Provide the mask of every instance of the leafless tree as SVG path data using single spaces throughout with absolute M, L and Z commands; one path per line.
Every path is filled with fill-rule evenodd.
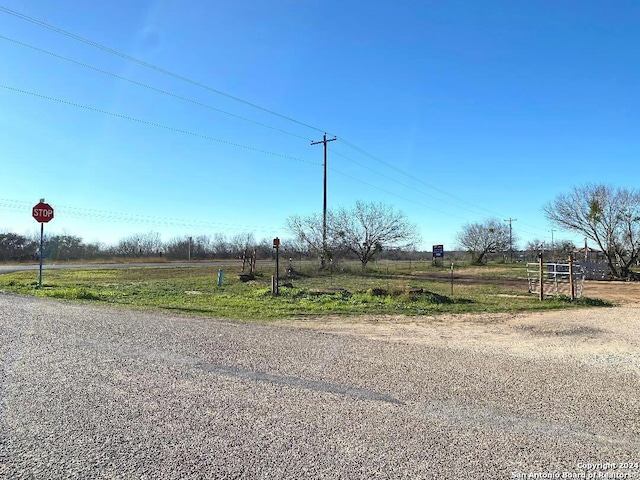
M 230 258 L 232 257 L 230 244 L 227 240 L 225 235 L 221 233 L 216 233 L 212 242 L 212 246 L 214 253 L 217 258 Z
M 164 244 L 164 249 L 165 255 L 169 258 L 175 260 L 181 260 L 190 258 L 201 260 L 213 258 L 214 254 L 211 240 L 209 236 L 203 235 L 193 237 L 193 236 L 186 235 L 181 237 L 176 237 Z
M 568 194 L 561 194 L 542 208 L 546 217 L 557 226 L 579 233 L 592 240 L 598 245 L 607 259 L 612 275 L 619 278 L 630 276 L 630 268 L 637 260 L 640 253 L 640 191 L 598 184 L 587 184 L 576 188 Z
M 525 251 L 530 254 L 532 260 L 536 257 L 538 253 L 543 252 L 543 253 L 549 251 L 557 258 L 562 258 L 567 259 L 570 254 L 574 251 L 576 247 L 573 241 L 565 239 L 556 240 L 553 245 L 547 241 L 536 238 L 527 242 L 525 247 Z M 545 253 L 545 258 L 549 258 L 548 257 Z
M 234 258 L 239 258 L 243 256 L 243 254 L 247 254 L 251 255 L 251 252 L 256 245 L 256 241 L 253 233 L 241 233 L 233 236 L 229 242 L 230 249 L 232 254 Z
M 127 257 L 146 256 L 150 256 L 158 254 L 161 250 L 163 245 L 161 239 L 160 234 L 156 232 L 150 232 L 146 233 L 141 233 L 132 235 L 121 240 L 119 242 L 115 249 L 115 254 Z
M 323 254 L 323 218 L 321 214 L 316 213 L 306 216 L 294 215 L 288 218 L 286 222 L 286 227 L 288 231 L 294 235 L 294 241 L 300 246 L 301 250 L 308 250 L 320 256 Z M 332 257 L 335 245 L 335 241 L 328 236 L 327 241 L 327 252 L 324 253 L 328 258 Z M 332 212 L 327 212 L 327 224 L 329 225 L 332 220 Z
M 412 248 L 419 240 L 417 226 L 410 222 L 403 212 L 394 210 L 391 206 L 380 203 L 367 203 L 358 201 L 352 209 L 341 208 L 331 214 L 329 223 L 332 238 L 341 247 L 355 254 L 360 261 L 363 268 L 384 249 L 403 249 Z
M 479 264 L 484 262 L 486 255 L 491 253 L 508 251 L 510 244 L 510 234 L 508 225 L 494 218 L 488 219 L 481 223 L 469 223 L 464 225 L 461 232 L 457 235 L 457 241 L 461 249 L 471 252 L 474 262 Z M 511 241 L 512 244 L 516 242 L 516 237 L 512 234 Z
M 336 210 L 330 210 L 327 214 L 327 257 L 330 259 L 340 252 L 351 252 L 359 259 L 363 267 L 385 248 L 412 248 L 419 240 L 416 226 L 410 222 L 402 212 L 394 210 L 393 207 L 380 203 L 367 203 L 359 201 L 351 208 L 340 208 Z M 296 240 L 308 246 L 310 250 L 320 255 L 323 248 L 322 228 L 323 222 L 321 214 L 313 214 L 305 217 L 297 215 L 290 217 L 287 221 L 287 228 L 294 235 Z

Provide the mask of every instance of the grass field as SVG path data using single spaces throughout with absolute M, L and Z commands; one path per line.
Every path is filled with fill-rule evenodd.
M 243 282 L 238 279 L 240 267 L 224 267 L 223 286 L 217 286 L 218 266 L 213 266 L 62 270 L 45 270 L 43 289 L 37 289 L 37 272 L 31 271 L 0 275 L 0 290 L 63 299 L 187 313 L 196 315 L 259 320 L 308 316 L 343 315 L 425 315 L 449 313 L 514 312 L 548 309 L 573 308 L 608 304 L 601 301 L 584 298 L 573 302 L 566 298 L 550 298 L 542 302 L 526 291 L 526 271 L 523 265 L 504 265 L 457 268 L 454 273 L 453 294 L 448 268 L 437 268 L 423 262 L 380 262 L 363 272 L 357 265 L 344 264 L 334 271 L 319 272 L 311 265 L 298 264 L 287 279 L 287 264 L 282 269 L 280 296 L 271 295 L 271 276 L 274 272 L 272 266 L 259 266 L 254 280 Z

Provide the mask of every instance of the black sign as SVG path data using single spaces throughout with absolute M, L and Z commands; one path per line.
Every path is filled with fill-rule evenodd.
M 443 245 L 434 245 L 432 246 L 433 250 L 433 258 L 443 258 L 444 256 L 444 249 Z

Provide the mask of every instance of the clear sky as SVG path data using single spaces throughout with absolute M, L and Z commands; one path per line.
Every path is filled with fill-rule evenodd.
M 0 0 L 0 230 L 32 235 L 39 230 L 30 210 L 42 196 L 57 210 L 46 232 L 75 234 L 88 241 L 114 242 L 133 233 L 160 232 L 164 241 L 181 235 L 254 233 L 258 239 L 289 236 L 283 227 L 288 216 L 322 211 L 322 145 L 310 146 L 326 132 L 339 140 L 329 143 L 329 207 L 352 205 L 356 200 L 384 202 L 404 212 L 421 230 L 423 249 L 439 243 L 450 249 L 463 224 L 492 217 L 517 219 L 512 227 L 523 243 L 534 238 L 551 241 L 551 227 L 540 209 L 556 196 L 588 181 L 636 188 L 640 139 L 640 1 L 525 1 L 292 1 L 114 0 L 107 2 L 28 0 Z M 554 239 L 582 240 L 558 230 Z

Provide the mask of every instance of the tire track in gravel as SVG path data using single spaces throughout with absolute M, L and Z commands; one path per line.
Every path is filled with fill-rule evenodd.
M 347 396 L 356 399 L 387 402 L 393 404 L 403 405 L 403 403 L 390 395 L 376 392 L 371 390 L 350 386 L 292 376 L 274 374 L 266 372 L 246 369 L 231 365 L 204 363 L 195 358 L 175 354 L 174 352 L 161 351 L 146 349 L 144 351 L 138 348 L 106 348 L 98 346 L 97 342 L 82 342 L 77 346 L 87 346 L 105 353 L 109 353 L 128 358 L 140 358 L 149 361 L 161 361 L 190 366 L 203 371 L 250 381 L 264 382 L 283 385 L 310 390 Z

